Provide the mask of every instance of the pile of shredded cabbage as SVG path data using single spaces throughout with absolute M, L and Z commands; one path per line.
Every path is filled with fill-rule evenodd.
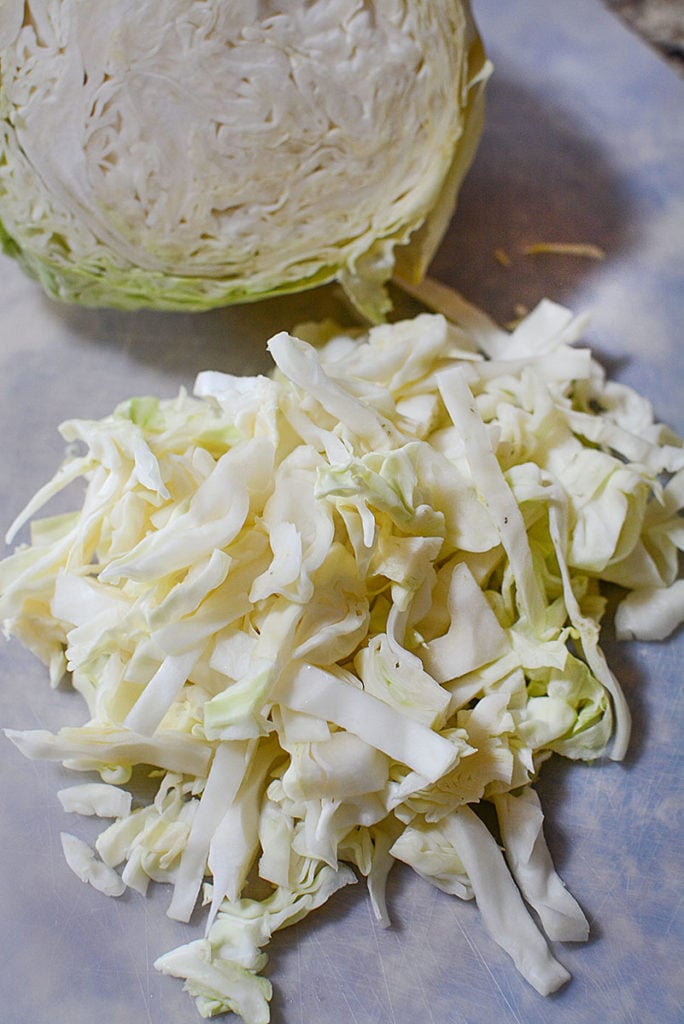
M 205 935 L 158 958 L 158 970 L 183 979 L 204 1017 L 231 1010 L 249 1024 L 268 1022 L 271 984 L 263 974 L 269 937 L 363 876 L 379 923 L 389 923 L 384 887 L 392 863 L 401 860 L 442 890 L 477 903 L 486 926 L 530 984 L 547 995 L 570 977 L 547 943 L 586 939 L 588 922 L 555 871 L 543 836 L 543 814 L 532 783 L 553 751 L 573 759 L 622 758 L 629 735 L 629 710 L 599 645 L 602 579 L 628 589 L 616 619 L 619 636 L 663 637 L 684 617 L 684 581 L 678 578 L 678 550 L 684 546 L 684 448 L 680 439 L 655 421 L 649 403 L 625 386 L 609 382 L 580 339 L 586 321 L 545 300 L 510 333 L 464 302 L 453 300 L 453 324 L 436 313 L 358 333 L 325 323 L 274 336 L 268 344 L 277 368 L 272 378 L 200 373 L 192 396 L 131 399 L 100 422 L 72 420 L 60 428 L 71 449 L 65 463 L 12 526 L 9 541 L 48 499 L 80 477 L 87 485 L 81 509 L 32 521 L 32 539 L 0 563 L 0 613 L 6 628 L 45 661 L 54 686 L 67 674 L 88 705 L 89 721 L 80 727 L 6 733 L 24 753 L 102 777 L 59 792 L 65 810 L 112 819 L 91 850 L 78 836 L 63 833 L 65 858 L 80 876 L 109 895 L 146 890 L 150 880 L 172 883 L 169 916 L 187 922 L 199 900 L 208 906 Z M 151 803 L 135 790 L 136 766 L 159 784 Z M 495 810 L 499 836 L 486 826 L 485 802 Z

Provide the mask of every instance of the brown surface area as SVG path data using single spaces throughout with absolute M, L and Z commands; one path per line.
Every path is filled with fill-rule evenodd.
M 684 74 L 684 2 L 680 0 L 604 0 L 608 7 L 612 9 L 621 17 L 637 32 L 663 54 L 680 73 Z

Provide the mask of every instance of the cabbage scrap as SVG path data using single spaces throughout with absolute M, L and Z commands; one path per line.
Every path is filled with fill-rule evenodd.
M 71 447 L 66 462 L 9 529 L 9 543 L 31 519 L 31 537 L 0 563 L 0 612 L 7 637 L 15 636 L 47 664 L 53 686 L 65 675 L 87 704 L 88 721 L 57 731 L 5 731 L 26 756 L 52 759 L 101 779 L 59 793 L 65 810 L 113 817 L 91 850 L 72 837 L 63 839 L 70 864 L 83 878 L 115 896 L 127 886 L 144 894 L 151 880 L 173 885 L 169 916 L 187 922 L 199 902 L 208 907 L 204 935 L 157 959 L 158 970 L 182 979 L 204 1017 L 230 1011 L 249 1024 L 270 1020 L 266 947 L 273 932 L 299 920 L 362 876 L 379 925 L 390 924 L 385 887 L 391 866 L 401 860 L 439 889 L 479 905 L 486 926 L 529 983 L 546 996 L 570 977 L 548 944 L 588 938 L 586 917 L 553 868 L 534 782 L 552 753 L 587 762 L 624 755 L 629 736 L 629 707 L 599 645 L 605 580 L 628 590 L 616 617 L 625 636 L 661 637 L 684 619 L 677 555 L 683 546 L 684 446 L 633 390 L 609 381 L 581 340 L 586 319 L 546 300 L 509 334 L 457 296 L 450 296 L 450 317 L 432 313 L 365 332 L 309 323 L 268 342 L 276 367 L 271 377 L 239 378 L 209 371 L 198 375 L 194 395 L 131 399 L 100 421 L 70 420 L 60 430 Z M 81 507 L 70 513 L 34 519 L 41 505 L 80 477 L 86 487 Z M 137 793 L 134 768 L 158 780 L 152 800 Z

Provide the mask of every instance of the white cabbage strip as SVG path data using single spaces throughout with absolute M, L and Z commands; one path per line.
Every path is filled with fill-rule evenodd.
M 490 931 L 534 988 L 549 994 L 569 977 L 548 944 L 587 938 L 588 922 L 551 864 L 534 783 L 540 766 L 552 752 L 576 759 L 622 758 L 630 735 L 628 706 L 600 648 L 601 581 L 615 582 L 630 591 L 617 612 L 618 629 L 628 636 L 662 637 L 684 618 L 676 558 L 683 544 L 684 448 L 631 390 L 609 382 L 579 340 L 582 320 L 546 301 L 509 335 L 456 296 L 451 299 L 456 325 L 430 314 L 362 334 L 311 324 L 269 342 L 277 367 L 272 378 L 241 379 L 209 371 L 199 376 L 194 396 L 132 399 L 101 422 L 71 421 L 61 428 L 67 441 L 80 440 L 88 454 L 69 458 L 12 527 L 14 535 L 31 519 L 31 539 L 0 563 L 0 612 L 6 629 L 46 661 L 53 684 L 66 672 L 88 705 L 90 720 L 83 726 L 7 734 L 27 756 L 53 759 L 96 779 L 59 792 L 65 811 L 112 818 L 92 850 L 65 832 L 64 852 L 78 876 L 112 895 L 159 880 L 173 885 L 169 915 L 187 922 L 199 901 L 209 905 L 205 935 L 158 959 L 158 969 L 184 979 L 204 1016 L 232 1009 L 248 1024 L 268 1022 L 271 985 L 262 974 L 270 935 L 321 905 L 339 888 L 364 875 L 378 923 L 387 926 L 386 875 L 398 859 L 448 894 L 475 900 Z M 86 486 L 82 507 L 71 514 L 34 519 L 42 504 L 79 476 Z M 147 803 L 135 791 L 135 766 L 160 778 L 155 798 Z M 476 810 L 487 805 L 496 813 L 504 852 Z M 250 884 L 256 874 L 270 887 L 257 898 Z

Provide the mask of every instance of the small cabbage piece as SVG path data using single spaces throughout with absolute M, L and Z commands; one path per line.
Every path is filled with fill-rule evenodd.
M 295 922 L 324 903 L 340 888 L 357 881 L 353 871 L 345 865 L 336 870 L 310 860 L 303 864 L 296 887 L 278 887 L 261 902 L 246 897 L 228 905 L 208 931 L 205 939 L 195 940 L 165 954 L 155 961 L 155 967 L 163 973 L 185 979 L 185 989 L 195 996 L 198 1009 L 204 1018 L 229 1011 L 239 1015 L 246 1024 L 268 1024 L 271 1018 L 268 1003 L 272 994 L 271 983 L 258 973 L 265 963 L 265 955 L 259 949 L 269 941 L 273 932 Z
M 384 287 L 397 265 L 406 277 L 420 279 L 445 229 L 482 130 L 484 86 L 490 72 L 467 0 L 315 0 L 307 4 L 178 0 L 111 0 L 105 7 L 96 0 L 8 0 L 0 5 L 0 243 L 55 297 L 88 305 L 199 310 L 339 281 L 357 306 L 373 320 L 381 319 L 390 305 Z
M 445 822 L 445 831 L 458 853 L 472 886 L 474 896 L 487 928 L 497 942 L 509 953 L 521 973 L 540 994 L 548 995 L 562 986 L 569 978 L 569 973 L 550 953 L 545 938 L 526 909 L 520 892 L 506 867 L 503 855 L 494 837 L 471 808 L 464 806 L 454 812 Z
M 545 300 L 509 334 L 454 294 L 448 294 L 452 322 L 432 314 L 364 331 L 312 324 L 272 337 L 273 375 L 246 379 L 210 371 L 199 374 L 193 395 L 133 398 L 100 421 L 71 420 L 61 427 L 70 450 L 65 463 L 10 526 L 9 541 L 26 528 L 29 538 L 0 562 L 0 614 L 5 630 L 45 660 L 53 686 L 66 676 L 88 707 L 84 725 L 5 733 L 23 753 L 101 777 L 59 792 L 64 809 L 113 817 L 96 838 L 96 854 L 77 839 L 64 840 L 68 861 L 82 878 L 111 892 L 170 886 L 169 917 L 191 922 L 201 903 L 206 911 L 204 934 L 157 959 L 158 970 L 183 979 L 204 1017 L 232 1010 L 247 1024 L 266 1024 L 270 1017 L 266 950 L 273 932 L 299 920 L 361 876 L 379 927 L 390 925 L 386 878 L 398 860 L 456 899 L 474 899 L 491 934 L 537 992 L 550 994 L 569 978 L 547 943 L 586 939 L 588 922 L 553 867 L 534 783 L 551 755 L 587 762 L 624 756 L 631 730 L 628 704 L 600 646 L 604 580 L 628 591 L 616 613 L 619 633 L 657 638 L 676 628 L 684 612 L 677 563 L 683 545 L 684 445 L 633 391 L 611 384 L 580 341 L 584 320 Z M 83 504 L 71 513 L 36 518 L 44 503 L 81 479 Z
M 87 783 L 80 785 L 70 786 L 57 792 L 57 796 L 65 811 L 108 818 L 122 818 L 130 814 L 132 799 L 131 793 L 115 786 L 103 783 Z
M 88 883 L 103 894 L 113 897 L 121 896 L 126 890 L 126 884 L 114 870 L 104 863 L 96 858 L 94 851 L 83 840 L 69 833 L 61 832 L 60 838 L 65 858 L 67 864 L 81 880 Z
M 494 800 L 506 857 L 514 877 L 527 901 L 538 914 L 547 935 L 552 941 L 585 941 L 589 934 L 589 925 L 584 914 L 555 871 L 543 832 L 543 814 L 538 795 L 530 786 L 516 794 L 500 793 Z
M 619 639 L 661 640 L 668 636 L 684 619 L 684 580 L 678 579 L 668 587 L 651 587 L 634 590 L 622 601 L 616 614 L 616 631 Z

